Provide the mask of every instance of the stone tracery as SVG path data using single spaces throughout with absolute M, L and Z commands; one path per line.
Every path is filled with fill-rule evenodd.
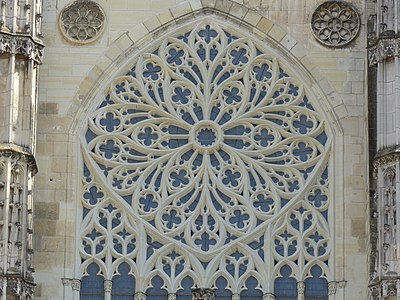
M 351 5 L 344 1 L 325 1 L 316 9 L 312 16 L 311 25 L 312 31 L 317 41 L 326 46 L 335 47 L 345 46 L 354 40 L 358 33 L 360 28 L 360 18 L 356 10 Z
M 99 265 L 99 273 L 107 280 L 113 279 L 121 262 L 129 263 L 133 274 L 146 278 L 160 277 L 169 293 L 177 293 L 182 287 L 181 282 L 186 276 L 192 278 L 196 287 L 214 287 L 219 277 L 226 278 L 231 294 L 239 294 L 246 289 L 245 283 L 251 275 L 257 280 L 263 292 L 271 292 L 272 287 L 268 279 L 281 276 L 280 269 L 289 263 L 293 272 L 292 276 L 300 283 L 310 276 L 311 268 L 318 264 L 323 278 L 330 278 L 328 263 L 331 252 L 329 238 L 328 210 L 330 201 L 327 163 L 329 144 L 324 125 L 307 96 L 302 84 L 289 75 L 288 68 L 277 58 L 260 50 L 250 39 L 235 36 L 216 24 L 207 22 L 180 36 L 167 38 L 156 51 L 140 55 L 132 69 L 125 75 L 115 79 L 106 98 L 91 116 L 82 149 L 84 157 L 82 243 L 80 251 L 83 260 L 82 273 L 93 261 Z M 151 283 L 137 281 L 135 290 L 144 293 Z M 300 257 L 305 257 L 304 261 L 290 264 Z

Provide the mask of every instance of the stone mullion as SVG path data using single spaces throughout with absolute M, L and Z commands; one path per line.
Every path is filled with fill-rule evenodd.
M 9 206 L 10 210 L 9 215 L 10 218 L 9 223 L 10 230 L 9 231 L 10 237 L 9 235 L 10 252 L 8 255 L 9 261 L 9 273 L 16 274 L 20 273 L 21 269 L 18 270 L 18 266 L 20 266 L 21 262 L 19 259 L 20 253 L 20 241 L 21 219 L 19 203 L 20 199 L 19 195 L 20 191 L 19 187 L 19 183 L 17 182 L 18 174 L 15 174 L 16 170 L 18 167 L 15 161 L 12 165 L 13 171 L 11 176 L 12 180 L 10 186 L 11 186 L 10 193 L 10 202 Z
M 28 212 L 27 208 L 28 194 L 28 182 L 29 170 L 26 164 L 23 167 L 23 169 L 26 174 L 23 174 L 23 177 L 21 177 L 21 194 L 20 205 L 21 209 L 20 212 L 21 216 L 21 220 L 20 243 L 21 243 L 20 248 L 21 270 L 21 274 L 25 277 L 28 273 L 28 263 L 27 259 L 27 254 L 28 232 Z M 34 278 L 28 278 L 31 280 Z
M 377 244 L 378 244 L 377 248 L 379 253 L 378 254 L 378 259 L 377 272 L 380 279 L 383 274 L 382 269 L 383 261 L 382 257 L 383 253 L 382 254 L 383 248 L 382 250 L 383 238 L 383 230 L 382 232 L 383 225 L 383 221 L 382 223 L 384 204 L 383 202 L 384 194 L 383 169 L 380 166 L 378 169 L 378 224 L 377 226 L 378 230 L 378 239 Z
M 395 99 L 398 99 L 400 95 L 400 61 L 398 56 L 394 57 L 394 64 L 396 75 L 394 84 L 395 84 L 393 92 L 394 94 Z M 394 119 L 394 123 L 396 135 L 396 145 L 400 145 L 400 114 L 396 112 L 398 112 L 400 108 L 400 104 L 396 100 L 395 108 L 396 114 L 395 112 Z
M 10 185 L 11 177 L 11 163 L 9 159 L 6 159 L 5 169 L 4 172 L 5 176 L 4 185 L 4 200 L 3 221 L 2 219 L 3 224 L 2 241 L 3 241 L 2 254 L 2 266 L 3 272 L 5 275 L 8 271 L 8 255 L 9 255 L 8 251 L 9 247 L 8 248 L 9 238 L 9 213 L 10 197 L 11 189 Z
M 104 300 L 111 300 L 112 285 L 112 281 L 110 280 L 104 280 L 104 296 L 105 294 Z
M 269 268 L 267 272 L 268 277 L 266 281 L 267 286 L 265 288 L 270 294 L 268 293 L 265 295 L 270 295 L 274 290 L 274 279 L 272 273 L 273 275 L 274 261 L 274 242 L 270 239 L 273 239 L 274 234 L 273 233 L 273 228 L 271 224 L 269 224 L 267 228 L 266 233 L 262 238 L 264 239 L 264 250 L 265 248 L 264 255 L 264 259 L 265 263 Z
M 400 176 L 400 161 L 396 161 L 395 168 L 395 183 L 394 181 L 395 187 L 395 198 L 394 198 L 396 213 L 394 221 L 395 223 L 395 228 L 393 230 L 397 231 L 396 232 L 396 245 L 392 245 L 396 247 L 396 249 L 400 249 L 400 232 L 399 228 L 400 216 Z M 395 259 L 396 261 L 395 270 L 399 275 L 400 267 L 399 263 L 400 261 L 400 251 L 397 250 Z
M 304 300 L 305 298 L 305 282 L 301 281 L 299 282 L 297 282 L 297 294 L 298 292 L 297 300 Z

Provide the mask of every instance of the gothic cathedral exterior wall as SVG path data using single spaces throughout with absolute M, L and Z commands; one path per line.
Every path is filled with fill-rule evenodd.
M 318 42 L 314 36 L 310 24 L 314 11 L 324 1 L 310 0 L 154 0 L 141 1 L 121 0 L 97 0 L 98 7 L 87 4 L 89 10 L 97 11 L 89 26 L 81 23 L 73 27 L 70 15 L 62 15 L 66 8 L 82 14 L 66 0 L 43 0 L 43 40 L 46 46 L 43 64 L 40 68 L 36 159 L 39 172 L 35 177 L 34 204 L 34 261 L 36 289 L 34 298 L 38 300 L 79 299 L 80 280 L 83 273 L 81 263 L 90 258 L 81 258 L 82 235 L 84 230 L 82 201 L 84 193 L 85 153 L 91 141 L 86 139 L 89 118 L 103 106 L 102 101 L 113 92 L 114 82 L 129 71 L 129 67 L 140 63 L 139 57 L 145 59 L 156 50 L 160 51 L 162 42 L 169 37 L 193 30 L 196 25 L 209 22 L 221 28 L 221 32 L 233 33 L 249 42 L 242 42 L 248 46 L 252 44 L 275 58 L 287 68 L 290 76 L 296 78 L 315 108 L 315 124 L 323 124 L 327 141 L 316 150 L 315 162 L 321 154 L 329 169 L 329 211 L 325 237 L 329 256 L 323 256 L 329 261 L 326 276 L 329 288 L 329 299 L 367 299 L 368 283 L 367 250 L 368 244 L 368 161 L 365 28 L 364 20 L 365 2 L 360 0 L 347 0 L 360 16 L 359 31 L 351 43 L 338 47 L 329 47 Z M 273 286 L 264 289 L 265 299 L 273 299 Z M 306 271 L 298 282 L 305 281 L 310 274 Z M 116 196 L 119 192 L 111 188 L 110 193 Z M 106 296 L 111 292 L 104 283 Z M 92 168 L 100 172 L 101 165 Z M 313 164 L 306 159 L 301 162 Z M 79 31 L 84 25 L 87 30 Z

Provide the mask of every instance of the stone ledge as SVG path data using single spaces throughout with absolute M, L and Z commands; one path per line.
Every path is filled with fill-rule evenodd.
M 10 157 L 13 159 L 19 160 L 22 159 L 27 161 L 29 167 L 34 175 L 38 172 L 38 170 L 35 158 L 30 149 L 24 147 L 9 143 L 0 143 L 0 158 L 3 157 Z
M 44 45 L 39 41 L 33 38 L 29 35 L 25 35 L 15 34 L 0 32 L 0 53 L 4 53 L 17 54 L 22 55 L 29 59 L 33 60 L 37 64 L 42 64 L 43 57 L 43 53 Z

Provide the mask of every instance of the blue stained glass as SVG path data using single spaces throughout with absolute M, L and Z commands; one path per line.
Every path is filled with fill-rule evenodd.
M 228 90 L 224 90 L 223 93 L 225 97 L 226 95 L 226 100 L 225 100 L 227 104 L 231 104 L 236 102 L 236 103 L 241 101 L 241 97 L 239 94 L 240 92 L 238 88 L 234 87 L 232 89 Z
M 266 147 L 271 143 L 269 142 L 273 142 L 275 138 L 273 135 L 269 134 L 268 130 L 266 129 L 262 129 L 259 134 L 256 134 L 254 138 L 255 140 L 259 142 L 261 146 Z
M 113 132 L 115 127 L 117 127 L 120 123 L 121 122 L 117 119 L 116 119 L 114 114 L 110 112 L 108 112 L 104 118 L 100 120 L 100 124 L 106 128 L 106 131 L 111 132 Z
M 164 289 L 162 288 L 164 284 L 164 280 L 159 276 L 158 275 L 154 277 L 153 278 L 151 282 L 152 282 L 152 287 L 146 290 L 147 297 L 146 300 L 167 300 L 168 298 L 168 292 Z
M 135 280 L 134 276 L 130 275 L 129 273 L 131 269 L 127 263 L 122 263 L 118 268 L 119 275 L 115 275 L 112 280 L 112 290 L 111 294 L 112 296 L 112 300 L 132 300 L 132 296 L 135 292 Z
M 307 145 L 303 142 L 300 142 L 295 150 L 293 150 L 293 155 L 297 156 L 298 158 L 299 159 L 304 162 L 308 160 L 309 155 L 313 152 L 312 148 L 305 146 Z
M 308 300 L 328 300 L 328 283 L 326 279 L 321 277 L 322 275 L 322 271 L 320 267 L 316 265 L 311 268 L 311 272 L 312 277 L 305 280 L 305 299 Z
M 282 277 L 279 277 L 275 279 L 274 284 L 274 288 L 275 300 L 297 300 L 297 283 L 296 279 L 290 277 L 292 272 L 291 268 L 286 265 L 281 268 L 280 272 Z
M 309 101 L 309 99 L 305 96 L 304 95 L 303 102 L 299 104 L 300 106 L 305 107 L 309 109 L 314 111 L 314 109 L 312 105 Z
M 233 58 L 232 63 L 235 64 L 233 65 L 244 64 L 248 62 L 247 51 L 245 48 L 242 48 L 238 50 L 233 50 L 232 49 L 231 54 Z
M 100 108 L 107 106 L 112 105 L 115 103 L 110 99 L 110 95 L 107 95 L 106 97 L 100 105 L 99 108 Z
M 183 170 L 179 170 L 178 172 L 173 172 L 170 174 L 171 182 L 174 187 L 179 187 L 187 185 L 189 182 L 187 171 Z
M 175 227 L 174 226 L 181 223 L 181 219 L 177 211 L 175 210 L 171 210 L 170 212 L 162 215 L 162 220 L 165 221 L 167 228 L 171 229 Z
M 244 228 L 246 224 L 246 221 L 249 220 L 249 215 L 244 213 L 240 210 L 236 210 L 232 213 L 235 215 L 228 220 L 231 222 L 229 223 L 237 225 L 235 226 L 239 228 Z
M 215 284 L 216 288 L 215 292 L 216 296 L 215 300 L 230 300 L 231 298 L 232 292 L 227 289 L 226 289 L 228 284 L 227 280 L 225 278 L 221 277 L 220 277 L 216 280 Z
M 179 300 L 192 300 L 192 291 L 194 287 L 194 282 L 192 278 L 188 276 L 182 280 L 181 285 L 182 289 L 177 292 L 177 296 L 176 299 Z
M 157 80 L 159 77 L 159 72 L 161 71 L 161 67 L 156 65 L 152 63 L 147 63 L 146 65 L 146 69 L 143 73 L 143 76 L 151 79 L 152 80 Z
M 323 195 L 321 189 L 316 189 L 314 192 L 307 197 L 307 200 L 311 203 L 316 207 L 318 208 L 324 205 L 324 204 L 328 199 L 326 195 Z
M 88 144 L 89 143 L 93 140 L 93 139 L 97 137 L 98 136 L 89 129 L 87 129 L 85 136 L 85 138 Z
M 242 125 L 238 125 L 240 126 L 236 126 L 225 131 L 225 134 L 228 135 L 234 135 L 241 136 L 246 133 L 248 133 L 248 129 Z
M 263 250 L 264 244 L 264 238 L 262 237 L 260 237 L 259 240 L 254 241 L 248 245 L 252 248 L 252 249 L 257 251 L 257 252 L 261 258 L 262 259 L 264 259 L 264 248 Z
M 261 300 L 263 296 L 263 292 L 259 289 L 258 288 L 258 283 L 257 279 L 253 277 L 249 277 L 246 281 L 245 283 L 246 289 L 241 292 L 240 299 L 243 300 L 255 300 L 259 299 Z
M 195 244 L 201 246 L 201 250 L 204 251 L 208 251 L 210 248 L 211 247 L 216 244 L 216 240 L 211 238 L 209 234 L 207 232 L 203 232 L 205 233 L 202 233 L 201 238 L 195 240 Z
M 101 198 L 105 195 L 97 189 L 99 188 L 95 186 L 91 186 L 88 192 L 84 193 L 84 197 L 87 201 L 89 204 L 94 205 L 98 203 L 100 198 Z
M 158 135 L 154 133 L 152 132 L 154 132 L 152 128 L 151 128 L 148 127 L 143 130 L 143 133 L 139 133 L 138 136 L 139 139 L 143 141 L 144 145 L 149 146 L 158 138 Z
M 81 278 L 80 300 L 104 300 L 104 280 L 102 276 L 97 275 L 99 271 L 99 267 L 95 263 L 91 263 L 87 268 L 88 275 Z
M 315 138 L 323 145 L 325 145 L 327 140 L 327 136 L 326 136 L 325 132 L 323 132 L 318 136 Z
M 311 130 L 313 126 L 314 125 L 312 121 L 309 121 L 307 116 L 305 115 L 301 115 L 299 119 L 299 120 L 294 121 L 293 124 L 294 127 L 299 129 L 299 132 L 302 134 L 307 134 L 310 128 Z
M 262 194 L 258 194 L 260 195 L 257 195 L 256 199 L 253 203 L 254 207 L 259 209 L 260 211 L 264 212 L 268 212 L 273 208 L 274 200 L 270 197 L 266 197 L 266 196 Z
M 168 51 L 169 56 L 167 58 L 167 62 L 170 64 L 174 63 L 176 65 L 181 65 L 182 63 L 182 56 L 184 55 L 184 51 L 182 50 L 178 50 L 174 48 L 173 48 Z
M 209 146 L 215 143 L 216 137 L 216 135 L 214 131 L 210 129 L 206 128 L 202 129 L 201 129 L 197 136 L 197 138 L 200 144 L 204 146 Z
M 265 79 L 263 78 L 269 79 L 272 77 L 272 73 L 269 71 L 269 67 L 268 64 L 263 64 L 259 67 L 260 66 L 255 66 L 253 69 L 253 70 L 256 74 L 255 78 L 259 81 L 263 81 Z
M 119 148 L 115 146 L 115 142 L 112 140 L 107 140 L 106 143 L 99 146 L 100 151 L 104 153 L 105 158 L 109 159 L 113 158 L 114 154 L 118 154 L 120 151 L 120 149 Z
M 107 229 L 112 236 L 109 243 L 120 256 L 125 252 L 132 253 L 137 248 L 146 250 L 146 259 L 151 260 L 163 249 L 193 239 L 186 247 L 195 245 L 193 255 L 198 257 L 197 250 L 208 251 L 219 242 L 227 244 L 243 235 L 235 236 L 237 228 L 246 236 L 258 228 L 246 228 L 253 214 L 248 214 L 251 209 L 255 212 L 256 227 L 265 222 L 266 215 L 274 216 L 285 204 L 292 205 L 291 199 L 274 198 L 283 193 L 295 193 L 305 187 L 322 185 L 319 189 L 306 190 L 304 198 L 316 208 L 322 208 L 327 200 L 326 192 L 328 176 L 326 170 L 316 182 L 308 182 L 319 158 L 325 154 L 320 144 L 325 145 L 328 139 L 316 114 L 309 112 L 314 110 L 309 100 L 290 78 L 267 84 L 270 79 L 279 73 L 279 78 L 290 77 L 283 69 L 273 70 L 279 63 L 274 63 L 258 49 L 256 55 L 264 55 L 255 59 L 248 51 L 254 46 L 244 47 L 245 40 L 226 46 L 238 37 L 208 25 L 182 35 L 172 43 L 167 42 L 148 55 L 157 56 L 167 64 L 150 62 L 147 55 L 123 77 L 112 86 L 113 94 L 105 98 L 85 134 L 86 143 L 98 144 L 90 149 L 90 156 L 101 154 L 104 161 L 114 160 L 101 165 L 97 156 L 93 160 L 102 170 L 100 176 L 106 176 L 115 193 L 130 204 L 140 206 L 142 213 L 149 213 L 139 222 L 146 222 L 162 235 L 176 228 L 169 236 L 174 239 L 173 243 L 167 242 L 167 247 L 147 235 L 147 242 L 141 238 L 136 241 L 122 225 L 121 214 L 110 204 L 108 213 L 101 209 L 97 217 L 102 230 L 85 229 L 84 233 L 93 240 L 93 244 L 82 241 L 82 249 L 88 254 L 105 252 L 106 246 L 103 232 Z M 226 274 L 246 276 L 245 288 L 241 293 L 241 300 L 262 299 L 261 287 L 255 277 L 249 277 L 249 266 L 249 262 L 238 250 L 226 258 Z M 165 258 L 158 276 L 154 277 L 146 292 L 149 300 L 167 299 L 163 276 L 183 275 L 185 262 L 169 251 L 173 264 Z M 132 300 L 135 292 L 135 278 L 129 274 L 130 267 L 126 262 L 119 266 L 119 274 L 113 277 L 113 300 Z M 276 299 L 297 299 L 296 279 L 290 278 L 292 271 L 288 265 L 280 269 L 281 276 L 274 281 Z M 289 232 L 279 231 L 279 238 L 272 239 L 271 251 L 292 256 L 299 247 Z M 303 208 L 290 215 L 288 230 L 301 229 L 301 235 L 311 227 L 312 215 Z M 314 255 L 325 255 L 327 245 L 318 231 L 307 232 L 306 237 L 320 243 L 317 247 L 310 241 L 305 250 Z M 187 277 L 180 282 L 172 282 L 171 286 L 184 288 L 176 291 L 178 300 L 191 300 L 192 289 L 196 287 L 192 278 Z M 83 205 L 96 205 L 104 196 L 103 192 L 92 183 L 83 192 Z M 264 237 L 257 236 L 250 236 L 245 247 L 256 257 L 264 259 Z M 320 295 L 315 287 L 321 280 L 321 272 L 313 270 L 306 299 L 326 299 L 325 294 Z M 227 281 L 221 277 L 215 282 L 217 300 L 232 300 Z M 285 165 L 295 168 L 301 175 L 292 176 L 283 172 Z M 194 127 L 202 120 L 213 122 L 214 126 Z M 101 259 L 119 263 L 118 256 L 107 256 Z M 85 166 L 83 171 L 87 181 L 91 181 L 89 170 Z M 176 154 L 172 159 L 163 159 L 166 152 Z M 159 218 L 157 224 L 151 215 L 155 210 Z M 215 262 L 200 262 L 205 268 Z M 187 188 L 193 177 L 195 181 L 193 188 Z M 145 190 L 151 190 L 158 195 L 157 199 Z M 273 145 L 276 134 L 280 147 Z M 257 151 L 262 147 L 270 147 L 269 151 Z M 110 99 L 117 94 L 117 105 Z M 320 146 L 313 154 L 314 143 Z M 328 214 L 326 210 L 320 213 L 326 218 Z M 310 135 L 302 140 L 299 134 Z M 90 211 L 83 207 L 83 216 Z M 87 300 L 97 298 L 88 294 Z M 117 170 L 117 163 L 125 169 Z M 186 216 L 183 226 L 182 211 Z M 291 160 L 294 155 L 298 161 Z
M 156 250 L 162 247 L 162 244 L 159 242 L 154 240 L 149 236 L 147 236 L 147 245 L 148 245 L 147 249 L 147 253 L 146 258 L 149 258 L 154 252 Z
M 208 25 L 205 27 L 206 28 L 199 31 L 198 35 L 203 38 L 206 43 L 209 44 L 211 41 L 212 40 L 217 37 L 217 33 L 213 28 L 212 30 L 210 25 Z

